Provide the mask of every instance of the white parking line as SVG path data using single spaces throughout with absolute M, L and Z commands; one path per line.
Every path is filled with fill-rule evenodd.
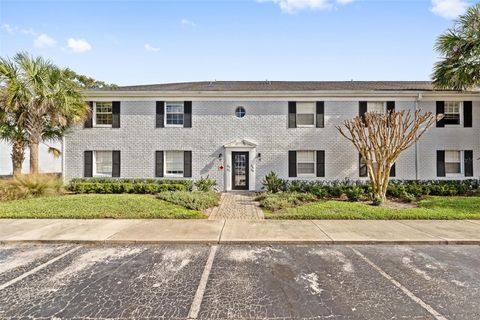
M 62 254 L 40 265 L 21 275 L 1 285 L 0 286 L 0 290 L 2 290 L 18 282 L 32 274 L 33 274 L 40 270 L 70 254 L 74 252 L 80 248 L 80 246 L 77 246 Z
M 351 247 L 350 247 L 356 255 L 357 255 L 375 269 L 384 277 L 387 279 L 398 288 L 404 292 L 409 298 L 418 304 L 422 307 L 438 320 L 447 320 L 447 318 L 438 312 L 431 306 L 422 300 L 396 280 L 384 271 L 378 266 L 357 250 Z
M 206 287 L 213 263 L 217 249 L 217 245 L 213 245 L 210 250 L 209 256 L 200 280 L 199 285 L 195 294 L 189 313 L 189 319 L 196 319 L 200 310 L 201 302 L 202 302 Z

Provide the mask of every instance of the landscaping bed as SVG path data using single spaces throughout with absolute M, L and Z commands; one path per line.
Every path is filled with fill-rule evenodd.
M 388 200 L 380 205 L 371 201 L 370 185 L 364 181 L 309 181 L 280 179 L 273 173 L 269 173 L 263 183 L 268 192 L 258 194 L 257 199 L 264 210 L 267 219 L 480 219 L 479 181 L 474 179 L 468 180 L 444 180 L 438 181 L 394 180 L 390 182 L 387 192 Z
M 79 194 L 77 195 L 65 195 L 51 196 L 5 201 L 0 202 L 0 218 L 69 218 L 88 219 L 93 218 L 134 219 L 200 219 L 208 217 L 202 213 L 160 200 L 151 195 L 121 194 Z
M 392 219 L 439 219 L 443 220 L 466 219 L 480 219 L 480 197 L 451 197 L 429 196 L 418 202 L 418 207 L 402 207 L 396 208 L 387 203 L 383 206 L 374 206 L 367 202 L 356 202 L 332 200 L 319 200 L 294 207 L 272 212 L 268 210 L 264 210 L 267 219 L 383 219 L 387 220 Z

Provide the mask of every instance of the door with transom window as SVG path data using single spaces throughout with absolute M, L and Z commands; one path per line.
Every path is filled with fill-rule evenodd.
M 233 166 L 232 175 L 232 190 L 249 190 L 249 152 L 232 152 L 232 162 Z

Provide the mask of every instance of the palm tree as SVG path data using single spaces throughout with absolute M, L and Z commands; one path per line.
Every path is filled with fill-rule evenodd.
M 21 126 L 22 118 L 22 110 L 25 100 L 20 96 L 13 93 L 15 92 L 19 93 L 22 92 L 22 85 L 19 77 L 18 68 L 15 63 L 7 59 L 0 59 L 0 140 L 8 142 L 12 144 L 12 150 L 11 155 L 13 171 L 14 176 L 21 174 L 23 162 L 25 157 L 25 149 L 28 142 L 28 137 L 25 129 Z M 10 103 L 9 99 L 13 100 L 17 111 L 13 112 L 6 111 L 11 108 L 6 107 Z
M 28 138 L 28 146 L 30 150 L 30 173 L 35 174 L 39 172 L 38 162 L 39 144 L 53 137 L 60 137 L 73 124 L 84 120 L 88 114 L 89 108 L 84 99 L 79 84 L 69 78 L 66 69 L 61 69 L 41 57 L 34 58 L 25 53 L 18 53 L 13 60 L 13 64 L 19 69 L 14 80 L 7 80 L 6 89 L 2 91 L 4 109 L 8 112 L 20 112 L 19 120 L 17 124 L 24 129 Z
M 441 89 L 465 90 L 474 88 L 480 85 L 480 4 L 475 4 L 467 10 L 465 14 L 459 17 L 454 26 L 438 37 L 435 48 L 443 57 L 440 61 L 435 64 L 432 77 L 434 86 Z
M 23 162 L 25 158 L 25 151 L 28 141 L 28 137 L 25 130 L 20 126 L 18 124 L 21 116 L 21 112 L 11 113 L 7 113 L 3 111 L 0 120 L 0 140 L 8 142 L 12 144 L 12 150 L 11 155 L 13 171 L 13 176 L 17 176 L 21 174 Z

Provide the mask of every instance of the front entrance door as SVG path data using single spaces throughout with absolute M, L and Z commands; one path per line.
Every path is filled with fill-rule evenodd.
M 232 152 L 232 161 L 233 165 L 232 176 L 232 190 L 249 190 L 249 152 Z

